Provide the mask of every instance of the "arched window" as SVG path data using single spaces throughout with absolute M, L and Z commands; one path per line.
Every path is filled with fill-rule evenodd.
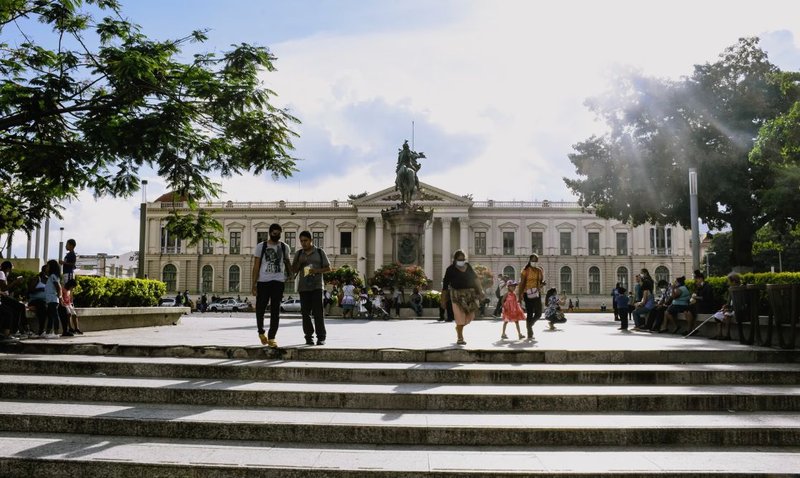
M 669 283 L 670 279 L 670 273 L 668 268 L 664 266 L 659 266 L 655 269 L 654 276 L 654 280 L 656 284 L 663 280 Z
M 618 267 L 616 277 L 616 282 L 619 282 L 627 291 L 629 282 L 629 273 L 627 267 Z
M 231 292 L 240 292 L 240 267 L 237 265 L 232 265 L 229 269 L 228 286 L 228 290 Z
M 162 274 L 162 280 L 166 285 L 167 291 L 175 291 L 177 288 L 177 270 L 175 266 L 171 264 L 168 264 L 163 267 Z
M 572 294 L 572 270 L 567 266 L 565 266 L 560 269 L 560 288 L 559 293 L 566 294 Z
M 597 266 L 592 266 L 589 270 L 589 293 L 595 295 L 599 295 L 601 286 L 600 281 L 600 270 Z
M 511 266 L 506 266 L 503 270 L 503 275 L 506 277 L 510 279 L 515 279 L 516 275 L 515 268 Z
M 212 291 L 213 285 L 213 269 L 211 265 L 206 265 L 202 267 L 201 278 L 202 282 L 201 287 L 201 291 L 204 293 Z

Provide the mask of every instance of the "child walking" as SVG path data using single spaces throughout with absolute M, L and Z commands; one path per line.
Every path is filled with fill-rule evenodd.
M 566 321 L 560 313 L 561 312 L 560 301 L 555 288 L 552 288 L 547 291 L 545 300 L 546 308 L 544 312 L 545 321 L 546 319 L 549 325 L 549 330 L 556 330 L 555 323 L 562 323 Z
M 59 322 L 59 313 L 58 309 L 62 294 L 61 281 L 61 268 L 56 260 L 49 260 L 47 263 L 47 273 L 48 277 L 45 287 L 45 291 L 47 307 L 47 326 L 45 334 L 42 338 L 58 338 L 58 336 L 54 333 L 58 326 Z
M 525 319 L 525 314 L 520 305 L 515 292 L 517 281 L 511 281 L 506 284 L 508 290 L 503 300 L 502 312 L 503 324 L 501 339 L 507 339 L 506 328 L 509 322 L 513 322 L 516 326 L 518 334 L 519 340 L 522 340 L 526 337 L 521 333 L 519 321 Z

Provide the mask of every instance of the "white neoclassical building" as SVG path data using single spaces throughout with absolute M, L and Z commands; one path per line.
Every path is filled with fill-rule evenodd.
M 439 289 L 444 269 L 450 264 L 454 250 L 463 249 L 472 265 L 483 264 L 493 272 L 517 277 L 533 251 L 538 254 L 548 283 L 567 295 L 589 299 L 588 304 L 607 297 L 617 281 L 629 285 L 640 268 L 648 268 L 657 280 L 691 273 L 690 232 L 675 225 L 644 225 L 632 227 L 619 221 L 602 219 L 573 202 L 474 201 L 421 182 L 415 203 L 434 213 L 424 228 L 421 265 L 432 282 L 432 288 Z M 392 261 L 392 235 L 380 212 L 399 203 L 399 193 L 391 187 L 352 201 L 306 202 L 285 201 L 212 203 L 204 205 L 223 224 L 225 242 L 206 242 L 190 247 L 169 235 L 164 226 L 173 206 L 188 213 L 187 204 L 170 202 L 170 193 L 143 205 L 141 244 L 144 276 L 164 280 L 170 291 L 187 290 L 191 293 L 250 294 L 252 251 L 257 243 L 265 239 L 271 222 L 282 225 L 285 240 L 293 250 L 298 246 L 298 234 L 304 230 L 310 231 L 316 246 L 324 249 L 334 267 L 349 265 L 368 278 L 381 266 Z

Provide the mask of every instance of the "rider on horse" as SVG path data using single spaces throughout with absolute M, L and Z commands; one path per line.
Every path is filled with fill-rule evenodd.
M 406 171 L 413 172 L 414 184 L 414 189 L 419 189 L 419 183 L 417 173 L 422 166 L 417 161 L 418 158 L 425 158 L 424 153 L 417 153 L 410 150 L 407 139 L 398 153 L 398 158 L 396 170 L 397 175 L 396 184 L 396 188 L 407 194 L 403 194 L 404 201 L 409 200 L 412 192 L 414 191 L 403 191 L 402 177 L 405 169 Z

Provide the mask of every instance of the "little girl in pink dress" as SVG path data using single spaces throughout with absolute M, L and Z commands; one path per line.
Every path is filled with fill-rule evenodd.
M 517 283 L 512 281 L 507 284 L 508 292 L 504 297 L 502 310 L 503 326 L 501 339 L 507 339 L 506 330 L 508 322 L 514 322 L 518 333 L 519 340 L 522 340 L 526 337 L 521 333 L 519 321 L 525 319 L 525 314 L 520 305 L 518 298 L 515 293 Z

